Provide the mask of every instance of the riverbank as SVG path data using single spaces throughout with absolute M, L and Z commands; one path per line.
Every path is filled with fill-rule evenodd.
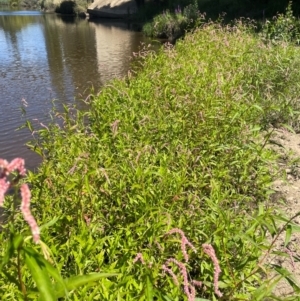
M 282 230 L 274 225 L 285 217 L 275 212 L 270 198 L 272 181 L 280 174 L 276 166 L 276 154 L 267 147 L 274 127 L 293 127 L 298 131 L 300 49 L 285 42 L 279 42 L 275 45 L 255 35 L 252 26 L 238 22 L 232 27 L 211 23 L 203 25 L 174 46 L 167 44 L 158 55 L 143 49 L 139 54 L 142 71 L 131 70 L 125 80 L 114 81 L 89 98 L 90 112 L 84 112 L 65 107 L 65 112 L 57 115 L 63 120 L 64 128 L 54 124 L 39 131 L 39 139 L 32 142 L 32 148 L 42 155 L 43 161 L 38 173 L 29 173 L 27 180 L 32 188 L 32 211 L 40 225 L 46 225 L 41 230 L 41 237 L 48 249 L 48 257 L 64 277 L 95 272 L 114 272 L 118 274 L 114 279 L 102 278 L 92 287 L 85 287 L 69 293 L 70 298 L 81 300 L 124 300 L 195 300 L 194 296 L 208 300 L 273 300 L 272 291 L 280 277 L 289 278 L 288 274 L 279 270 L 274 278 L 269 277 L 276 271 L 276 266 L 267 263 L 274 244 L 268 240 Z M 2 298 L 9 292 L 12 299 L 18 295 L 17 286 L 1 278 L 0 292 Z M 24 236 L 29 235 L 28 228 L 18 219 L 14 224 Z M 31 275 L 24 269 L 25 286 L 32 287 Z M 17 279 L 18 270 L 11 266 L 8 273 Z M 8 241 L 7 232 L 2 232 L 2 241 Z M 294 284 L 293 298 L 298 293 Z M 289 233 L 285 241 L 287 246 L 290 240 Z M 284 249 L 279 251 L 285 256 Z

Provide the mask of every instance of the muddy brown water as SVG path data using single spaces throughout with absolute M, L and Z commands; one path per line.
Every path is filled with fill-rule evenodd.
M 46 14 L 36 11 L 12 11 L 0 9 L 0 158 L 12 159 L 16 157 L 23 157 L 26 161 L 26 167 L 34 171 L 41 161 L 38 155 L 29 150 L 25 144 L 32 138 L 28 129 L 17 130 L 25 121 L 21 111 L 22 104 L 27 103 L 26 110 L 26 118 L 36 125 L 40 123 L 47 125 L 50 121 L 49 113 L 52 108 L 54 99 L 57 108 L 61 109 L 63 104 L 80 103 L 78 99 L 83 99 L 90 93 L 92 86 L 96 92 L 113 78 L 125 76 L 130 67 L 132 54 L 140 49 L 142 43 L 150 43 L 141 33 L 131 30 L 130 24 L 117 21 L 102 20 L 92 21 L 69 17 L 64 18 L 53 14 Z

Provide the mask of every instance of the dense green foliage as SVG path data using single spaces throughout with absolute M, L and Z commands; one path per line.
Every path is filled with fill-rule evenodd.
M 144 67 L 136 74 L 133 69 L 127 79 L 113 82 L 97 94 L 90 96 L 90 108 L 87 113 L 66 107 L 63 113 L 55 112 L 53 125 L 39 131 L 31 146 L 44 160 L 37 173 L 30 173 L 27 179 L 32 189 L 32 211 L 40 226 L 43 244 L 33 247 L 28 239 L 23 242 L 37 252 L 41 250 L 64 278 L 96 272 L 119 274 L 112 278 L 101 278 L 92 286 L 88 285 L 69 292 L 69 300 L 188 300 L 183 285 L 182 270 L 173 264 L 168 265 L 178 277 L 179 285 L 162 268 L 169 258 L 175 258 L 186 267 L 190 284 L 195 280 L 204 282 L 202 287 L 196 287 L 196 297 L 211 300 L 264 300 L 271 292 L 280 277 L 293 279 L 289 271 L 281 270 L 279 276 L 269 277 L 274 269 L 265 259 L 273 251 L 267 236 L 275 237 L 280 228 L 276 223 L 282 217 L 276 215 L 269 200 L 271 177 L 270 167 L 276 158 L 266 147 L 272 126 L 288 125 L 297 127 L 297 115 L 299 91 L 300 49 L 285 43 L 274 46 L 253 35 L 251 26 L 238 23 L 231 27 L 223 27 L 217 24 L 206 24 L 173 46 L 167 45 L 158 54 L 141 52 L 140 62 Z M 3 300 L 22 300 L 16 279 L 21 260 L 12 259 L 6 265 L 0 279 L 0 295 Z M 28 290 L 27 300 L 36 300 L 37 292 L 33 287 L 37 281 L 25 265 L 21 268 L 23 281 Z M 203 243 L 214 246 L 221 270 L 219 281 L 214 278 L 214 264 L 203 250 Z M 167 234 L 174 228 L 180 228 L 198 252 L 188 247 L 189 261 L 185 260 L 181 236 L 175 233 Z M 9 226 L 4 226 L 1 237 L 0 255 L 2 259 L 10 236 Z M 17 217 L 13 226 L 24 236 L 29 235 L 28 227 Z M 218 284 L 223 297 L 217 297 L 214 282 Z M 5 202 L 8 214 L 14 207 L 14 203 Z M 298 284 L 293 284 L 294 294 L 291 301 L 299 291 Z M 135 260 L 138 253 L 144 262 Z M 291 230 L 286 241 L 290 239 Z
M 0 0 L 0 5 L 14 7 L 18 8 L 19 7 L 25 7 L 35 9 L 39 9 L 40 7 L 40 0 Z
M 187 32 L 198 26 L 206 20 L 211 13 L 201 13 L 201 6 L 195 1 L 185 6 L 178 6 L 174 8 L 165 10 L 161 13 L 156 14 L 152 19 L 143 25 L 143 32 L 148 36 L 162 38 L 166 38 L 173 41 L 182 36 Z M 295 17 L 293 10 L 293 4 L 291 0 L 287 5 L 284 13 L 278 13 L 271 19 L 266 19 L 265 11 L 263 11 L 263 15 L 256 21 L 256 31 L 260 32 L 262 37 L 266 40 L 272 40 L 273 42 L 282 41 L 290 42 L 292 41 L 299 44 L 300 32 L 300 23 L 299 19 Z M 223 10 L 219 8 L 218 22 L 222 21 L 229 24 L 233 21 L 226 16 L 227 10 Z
M 224 12 L 226 13 L 229 20 L 236 18 L 243 17 L 248 17 L 258 19 L 262 19 L 266 17 L 270 18 L 278 13 L 283 13 L 288 4 L 290 0 L 254 0 L 248 1 L 226 0 L 196 0 L 197 3 L 201 12 L 206 12 L 208 16 L 213 18 L 218 16 Z M 178 5 L 182 7 L 195 3 L 195 0 L 179 0 L 175 1 L 171 0 L 146 0 L 145 5 L 149 4 L 149 8 L 154 5 L 158 7 L 162 10 L 165 9 L 169 9 L 173 11 Z M 299 1 L 293 1 L 293 9 L 298 16 L 300 12 L 300 5 Z
M 279 13 L 283 13 L 288 4 L 290 0 L 254 0 L 248 1 L 226 0 L 198 0 L 200 10 L 207 12 L 211 16 L 218 16 L 222 12 L 226 12 L 229 19 L 240 17 L 248 17 L 257 19 L 270 18 Z M 300 5 L 299 1 L 293 1 L 293 9 L 298 16 L 300 12 Z
M 179 37 L 183 36 L 186 30 L 193 28 L 200 25 L 200 23 L 204 21 L 204 16 L 199 14 L 198 7 L 196 3 L 190 4 L 182 9 L 179 5 L 172 14 L 168 9 L 162 13 L 154 17 L 152 21 L 147 23 L 143 27 L 143 31 L 145 35 L 153 37 L 163 38 L 167 38 L 171 40 L 175 40 Z
M 0 0 L 0 5 L 6 5 L 12 7 L 17 7 L 14 9 L 20 9 L 25 7 L 28 9 L 40 9 L 44 11 L 60 13 L 61 14 L 78 15 L 83 12 L 85 13 L 90 2 L 90 1 L 83 0 L 69 1 L 68 0 L 59 2 L 51 0 Z
M 279 41 L 291 42 L 295 42 L 296 44 L 300 44 L 300 20 L 293 15 L 292 6 L 292 2 L 290 2 L 286 9 L 285 14 L 279 14 L 271 20 L 266 20 L 262 27 L 262 37 L 267 40 L 271 40 L 273 43 L 277 43 Z

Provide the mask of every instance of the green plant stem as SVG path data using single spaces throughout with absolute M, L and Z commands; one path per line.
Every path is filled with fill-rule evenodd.
M 20 253 L 20 249 L 18 248 L 17 264 L 18 272 L 18 278 L 21 290 L 24 297 L 24 300 L 27 301 L 28 299 L 27 300 L 27 295 L 26 288 L 22 279 L 21 264 Z

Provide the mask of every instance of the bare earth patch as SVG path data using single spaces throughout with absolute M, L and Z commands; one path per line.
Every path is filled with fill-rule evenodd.
M 279 179 L 275 180 L 272 187 L 275 192 L 271 200 L 276 203 L 278 211 L 284 212 L 289 219 L 300 212 L 300 134 L 292 133 L 284 129 L 280 129 L 275 131 L 271 139 L 271 146 L 279 155 L 278 163 L 285 179 Z M 293 274 L 295 280 L 299 285 L 300 281 L 300 262 L 295 260 L 295 256 L 300 258 L 300 233 L 293 233 L 290 241 L 285 247 L 285 242 L 286 232 L 284 231 L 277 240 L 275 244 L 276 251 L 286 252 L 286 257 L 280 256 L 274 256 L 270 258 L 270 262 L 286 269 Z M 294 296 L 297 300 L 296 294 L 290 284 L 283 278 L 277 285 L 274 292 L 276 296 L 281 298 Z M 299 224 L 300 226 L 300 216 L 295 218 L 294 223 Z

